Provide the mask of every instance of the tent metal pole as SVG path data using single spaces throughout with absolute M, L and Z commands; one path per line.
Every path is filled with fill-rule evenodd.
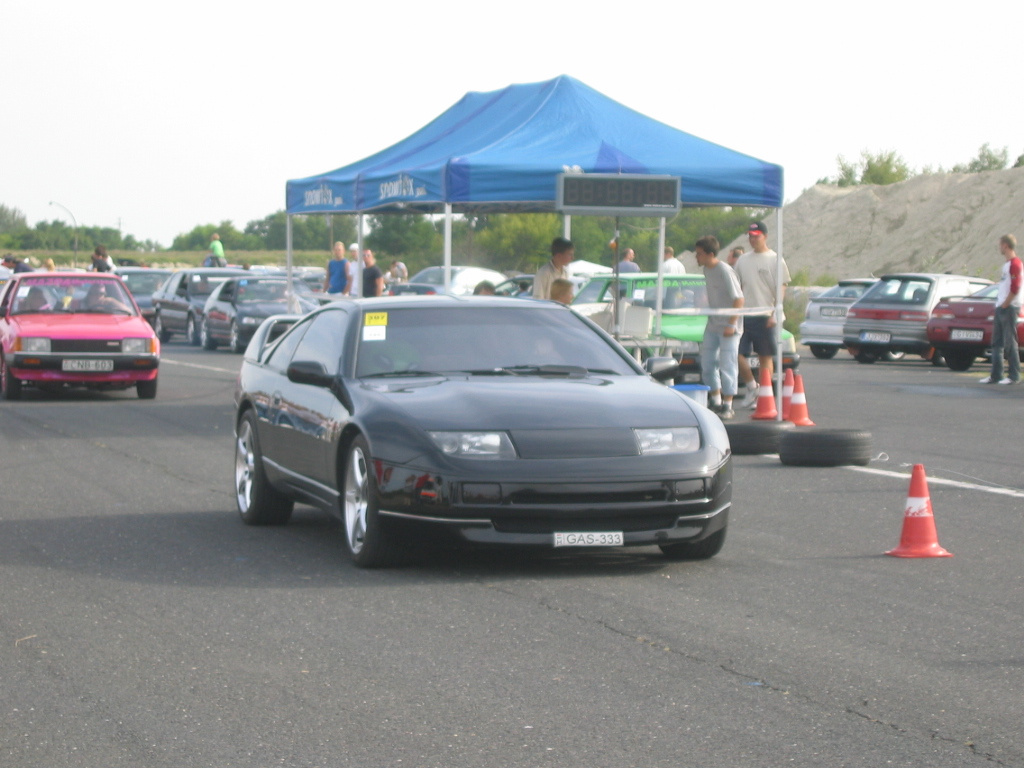
M 445 203 L 444 238 L 444 290 L 445 294 L 450 293 L 451 285 L 452 247 L 452 217 L 453 219 L 452 206 L 450 203 Z
M 350 294 L 358 298 L 363 296 L 362 288 L 363 284 L 362 276 L 363 274 L 363 258 L 362 260 L 363 247 L 364 215 L 361 211 L 357 216 L 357 225 L 356 238 L 357 246 L 355 276 L 355 285 L 351 287 Z
M 290 312 L 294 313 L 298 311 L 297 302 L 293 286 L 293 225 L 292 214 L 286 215 L 286 265 L 287 283 L 286 288 L 289 310 Z
M 775 383 L 775 394 L 777 414 L 777 421 L 782 421 L 783 373 L 782 335 L 783 317 L 783 277 L 782 273 L 783 251 L 783 216 L 782 207 L 776 208 L 777 256 L 776 272 L 777 276 L 775 316 L 776 320 L 775 337 L 776 342 Z
M 654 332 L 656 337 L 661 337 L 663 301 L 663 276 L 664 260 L 663 256 L 665 247 L 666 235 L 666 218 L 660 218 L 658 251 L 656 255 L 657 263 L 657 285 L 655 315 L 655 327 Z
M 568 214 L 563 214 L 563 238 L 571 240 L 571 222 L 572 216 Z

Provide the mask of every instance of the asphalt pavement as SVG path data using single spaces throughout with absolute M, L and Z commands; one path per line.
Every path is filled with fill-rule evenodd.
M 132 393 L 81 393 L 59 398 L 27 393 L 21 402 L 0 402 L 0 764 L 7 768 L 183 768 L 197 766 L 253 768 L 603 766 L 1024 766 L 1022 627 L 1024 623 L 1024 491 L 1018 450 L 1024 387 L 980 386 L 983 367 L 960 374 L 916 360 L 862 366 L 847 356 L 801 363 L 810 415 L 821 426 L 866 428 L 873 433 L 875 459 L 865 468 L 795 468 L 768 456 L 736 456 L 733 516 L 724 550 L 708 563 L 669 563 L 653 548 L 563 554 L 436 548 L 406 568 L 363 572 L 348 562 L 339 527 L 305 506 L 284 529 L 255 529 L 239 523 L 232 494 L 232 393 L 240 356 L 166 344 L 157 400 L 140 402 Z M 925 465 L 939 540 L 953 558 L 899 559 L 883 555 L 899 542 L 913 463 Z

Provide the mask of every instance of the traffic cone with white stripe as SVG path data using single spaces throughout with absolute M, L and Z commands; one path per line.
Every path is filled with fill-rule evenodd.
M 760 380 L 757 405 L 755 412 L 751 417 L 755 420 L 775 420 L 778 416 L 770 373 L 763 365 L 760 372 Z
M 792 369 L 786 369 L 783 384 L 782 411 L 782 418 L 785 422 L 789 420 L 792 398 L 794 387 L 794 379 Z
M 951 557 L 952 554 L 941 547 L 938 542 L 932 507 L 923 465 L 917 463 L 913 468 L 900 543 L 898 547 L 885 553 L 890 556 L 909 558 L 938 557 Z
M 814 422 L 809 417 L 802 375 L 794 374 L 795 382 L 789 412 L 784 418 L 797 426 L 815 426 Z

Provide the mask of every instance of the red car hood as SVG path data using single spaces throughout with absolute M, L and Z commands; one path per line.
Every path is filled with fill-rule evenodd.
M 67 314 L 29 314 L 10 317 L 11 330 L 23 336 L 37 336 L 61 339 L 104 339 L 129 337 L 138 338 L 147 338 L 154 335 L 150 325 L 141 317 L 135 316 L 77 313 Z

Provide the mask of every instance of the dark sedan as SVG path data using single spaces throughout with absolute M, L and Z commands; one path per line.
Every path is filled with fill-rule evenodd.
M 204 306 L 200 336 L 202 345 L 205 349 L 212 350 L 223 344 L 238 354 L 244 351 L 256 329 L 268 316 L 288 313 L 296 309 L 303 313 L 311 311 L 320 306 L 308 285 L 296 277 L 292 284 L 295 302 L 294 307 L 288 300 L 288 279 L 278 276 L 248 276 L 230 278 L 223 282 L 211 293 Z
M 417 540 L 410 534 L 425 525 L 477 543 L 549 547 L 574 547 L 656 545 L 671 559 L 703 559 L 715 556 L 724 542 L 731 499 L 731 454 L 727 434 L 717 416 L 674 389 L 655 382 L 611 337 L 565 306 L 523 299 L 436 296 L 383 298 L 335 302 L 299 320 L 275 342 L 263 342 L 282 322 L 271 319 L 261 326 L 247 350 L 236 390 L 235 496 L 242 520 L 249 524 L 285 524 L 296 501 L 316 505 L 343 521 L 347 546 L 356 565 L 370 567 L 396 562 Z
M 152 299 L 152 294 L 157 291 L 163 282 L 173 273 L 173 269 L 151 268 L 132 266 L 124 266 L 118 268 L 116 273 L 122 280 L 135 300 L 143 316 L 152 326 L 155 312 Z
M 249 274 L 246 270 L 229 268 L 190 268 L 173 273 L 152 296 L 154 310 L 153 327 L 162 343 L 169 341 L 174 334 L 183 334 L 188 342 L 196 346 L 201 343 L 200 333 L 202 325 L 203 310 L 207 299 L 217 286 L 232 276 Z

